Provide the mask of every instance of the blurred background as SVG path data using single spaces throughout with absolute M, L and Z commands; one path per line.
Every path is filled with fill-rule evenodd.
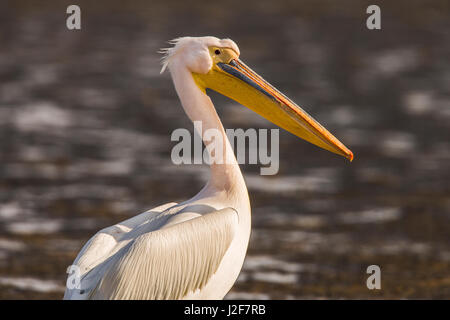
M 390 298 L 449 299 L 450 293 L 450 3 L 446 1 L 219 1 L 7 1 L 0 3 L 0 299 L 61 299 L 65 288 L 66 270 L 84 243 L 98 230 L 166 202 L 187 200 L 200 190 L 207 178 L 208 167 L 196 165 L 174 166 L 170 159 L 172 130 L 182 127 L 193 130 L 180 105 L 168 73 L 160 75 L 160 55 L 156 52 L 172 38 L 186 35 L 228 37 L 236 41 L 241 51 L 241 59 L 308 111 L 356 154 L 353 163 L 313 146 L 280 129 L 280 170 L 277 176 L 259 176 L 259 165 L 242 165 L 253 209 L 253 229 L 246 261 L 238 281 L 228 295 L 228 299 L 371 299 Z M 211 95 L 226 128 L 274 128 L 268 121 L 218 94 Z M 69 31 L 66 27 L 66 7 L 72 3 L 81 6 L 82 31 Z M 373 31 L 366 29 L 366 7 L 372 3 L 381 6 L 381 30 Z M 366 289 L 366 267 L 373 264 L 381 266 L 381 290 Z

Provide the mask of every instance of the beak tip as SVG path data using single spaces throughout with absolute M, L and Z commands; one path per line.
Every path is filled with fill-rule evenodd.
M 350 151 L 349 152 L 347 156 L 346 156 L 349 161 L 352 162 L 354 157 L 353 153 Z

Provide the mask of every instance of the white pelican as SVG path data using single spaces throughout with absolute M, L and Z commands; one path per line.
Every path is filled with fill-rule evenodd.
M 224 164 L 214 163 L 210 165 L 210 179 L 202 190 L 191 199 L 181 203 L 167 203 L 112 226 L 99 231 L 85 244 L 73 264 L 79 267 L 81 283 L 78 288 L 66 289 L 64 299 L 222 299 L 231 288 L 240 273 L 246 253 L 251 229 L 251 210 L 245 182 L 221 122 L 212 103 L 205 90 L 209 88 L 233 99 L 295 135 L 323 148 L 352 160 L 354 154 L 302 109 L 249 68 L 239 59 L 240 51 L 233 40 L 211 37 L 183 37 L 173 41 L 174 47 L 165 50 L 162 72 L 168 68 L 185 112 L 192 121 L 201 121 L 204 129 L 217 129 L 224 136 Z M 209 141 L 204 141 L 208 151 Z

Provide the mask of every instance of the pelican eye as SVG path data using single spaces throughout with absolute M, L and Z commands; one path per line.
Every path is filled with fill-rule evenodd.
M 216 49 L 215 52 L 216 55 L 220 55 L 221 51 L 218 49 Z

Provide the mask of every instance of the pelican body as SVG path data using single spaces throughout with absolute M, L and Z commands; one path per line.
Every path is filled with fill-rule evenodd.
M 191 199 L 180 203 L 167 203 L 112 226 L 99 231 L 85 244 L 73 263 L 79 270 L 80 285 L 66 289 L 64 299 L 222 299 L 232 287 L 241 270 L 247 250 L 251 229 L 251 209 L 246 185 L 233 151 L 213 104 L 206 92 L 207 87 L 236 101 L 297 136 L 320 147 L 352 160 L 354 154 L 301 108 L 276 89 L 242 62 L 239 58 L 240 50 L 232 40 L 212 37 L 183 37 L 172 41 L 173 47 L 164 50 L 163 67 L 161 73 L 167 68 L 170 72 L 175 88 L 185 112 L 191 121 L 201 121 L 204 129 L 217 129 L 223 136 L 223 153 L 224 161 L 210 164 L 210 179 L 201 191 Z M 203 141 L 208 152 L 212 152 L 209 141 Z

